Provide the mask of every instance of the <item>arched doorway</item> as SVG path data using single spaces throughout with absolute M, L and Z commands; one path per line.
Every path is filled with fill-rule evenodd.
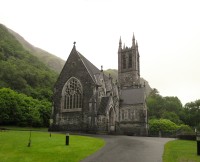
M 115 131 L 115 113 L 113 108 L 111 106 L 109 113 L 109 131 Z

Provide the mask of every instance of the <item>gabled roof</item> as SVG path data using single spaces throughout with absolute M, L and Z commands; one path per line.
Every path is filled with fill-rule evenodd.
M 96 83 L 95 75 L 100 73 L 100 70 L 88 60 L 81 54 L 77 51 L 76 51 L 78 55 L 82 61 L 88 72 L 92 78 L 95 83 Z
M 132 89 L 122 89 L 121 92 L 120 99 L 122 100 L 122 104 L 141 104 L 145 103 L 145 93 L 144 88 L 136 88 Z

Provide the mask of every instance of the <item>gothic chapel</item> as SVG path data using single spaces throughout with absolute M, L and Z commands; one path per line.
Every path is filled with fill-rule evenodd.
M 120 37 L 118 52 L 118 82 L 113 82 L 111 75 L 107 76 L 104 73 L 103 69 L 100 70 L 95 66 L 80 53 L 76 49 L 75 42 L 71 52 L 62 70 L 54 87 L 53 104 L 52 116 L 53 122 L 50 127 L 50 131 L 60 131 L 98 133 L 122 134 L 146 136 L 148 132 L 147 129 L 147 112 L 145 91 L 145 87 L 140 82 L 140 57 L 138 49 L 138 45 L 133 34 L 132 43 L 132 47 L 122 47 L 122 42 Z

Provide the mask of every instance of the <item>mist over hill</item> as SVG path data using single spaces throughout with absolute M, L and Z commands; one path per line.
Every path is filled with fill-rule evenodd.
M 30 84 L 31 79 L 26 76 L 28 76 L 33 75 L 32 78 L 33 80 L 35 75 L 36 79 L 36 73 L 40 74 L 40 72 L 34 72 L 34 70 L 33 69 L 28 72 L 29 67 L 31 66 L 35 68 L 36 65 L 32 65 L 35 63 L 40 64 L 42 65 L 36 67 L 38 67 L 48 69 L 49 72 L 52 73 L 51 70 L 55 71 L 55 75 L 52 79 L 54 80 L 49 88 L 52 88 L 55 81 L 55 76 L 59 74 L 61 71 L 65 63 L 65 61 L 58 57 L 42 49 L 36 47 L 25 40 L 24 38 L 14 31 L 8 28 L 1 24 L 0 27 L 0 32 L 1 36 L 0 41 L 0 55 L 4 62 L 1 62 L 2 65 L 6 62 L 10 62 L 14 59 L 15 61 L 13 65 L 13 63 L 8 66 L 9 65 L 4 65 L 4 69 L 2 67 L 0 79 L 2 77 L 0 86 L 9 86 L 12 88 L 17 89 L 16 86 L 18 82 L 19 86 L 20 84 L 24 83 L 31 87 L 35 86 Z M 114 69 L 108 69 L 104 71 L 107 76 L 111 74 L 113 81 L 117 80 L 118 76 L 118 70 Z M 16 85 L 12 85 L 10 81 L 12 77 L 11 78 L 3 76 L 3 72 L 5 75 L 9 70 L 7 69 L 9 69 L 13 72 L 9 72 L 18 79 L 15 79 Z M 151 92 L 152 88 L 150 87 L 148 83 L 145 79 L 141 78 L 141 83 L 142 85 L 145 81 L 146 89 L 146 93 L 147 95 Z M 27 66 L 27 68 L 23 68 L 20 70 L 21 72 L 22 73 L 26 70 L 26 75 L 24 74 L 20 74 L 18 73 L 20 72 L 15 69 L 19 70 L 21 65 Z M 20 89 L 18 85 L 18 91 L 24 91 L 26 94 L 28 90 L 21 90 L 24 88 Z M 23 63 L 18 63 L 20 59 L 21 62 L 23 59 Z M 25 60 L 28 56 L 29 60 Z M 34 61 L 29 61 L 31 60 L 36 60 Z M 45 64 L 46 66 L 43 65 Z M 42 80 L 41 83 L 42 85 Z
M 24 38 L 14 31 L 10 29 L 7 30 L 21 43 L 25 50 L 29 51 L 30 53 L 39 58 L 39 60 L 43 62 L 45 64 L 50 68 L 58 73 L 60 73 L 60 72 L 62 69 L 65 63 L 65 61 L 58 57 L 44 50 L 39 48 L 32 45 L 24 39 Z
M 23 45 L 16 38 L 10 31 L 9 29 L 4 26 L 5 25 L 0 24 L 0 88 L 4 87 L 9 88 L 18 92 L 23 93 L 34 98 L 51 100 L 53 86 L 59 74 L 52 70 L 39 59 L 29 50 L 25 49 Z

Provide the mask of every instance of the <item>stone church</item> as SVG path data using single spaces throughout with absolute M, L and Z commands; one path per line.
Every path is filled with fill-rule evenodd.
M 147 112 L 145 90 L 145 85 L 140 84 L 140 57 L 137 43 L 133 34 L 132 43 L 132 47 L 122 47 L 122 42 L 120 37 L 118 52 L 118 81 L 113 81 L 112 76 L 106 76 L 102 68 L 100 70 L 82 55 L 76 48 L 75 43 L 54 87 L 52 118 L 53 122 L 50 127 L 50 131 L 64 131 L 75 132 L 98 133 L 119 134 L 123 134 L 145 136 L 148 134 L 147 127 Z

